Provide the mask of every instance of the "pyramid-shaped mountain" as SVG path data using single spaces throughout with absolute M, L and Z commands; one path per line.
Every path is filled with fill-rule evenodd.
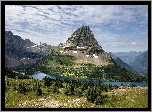
M 63 54 L 67 54 L 76 56 L 78 58 L 77 62 L 80 63 L 84 62 L 88 63 L 92 63 L 98 65 L 106 65 L 110 62 L 109 60 L 111 59 L 109 54 L 105 52 L 94 37 L 93 33 L 90 29 L 89 26 L 84 26 L 82 27 L 77 29 L 68 39 L 61 47 L 62 47 L 62 50 L 59 51 Z
M 98 43 L 94 37 L 93 33 L 92 32 L 89 27 L 90 26 L 84 26 L 80 28 L 79 28 L 72 34 L 70 38 L 68 38 L 67 43 L 69 43 L 70 47 L 74 50 L 78 49 L 82 51 L 85 51 L 83 50 L 87 51 L 85 53 L 88 55 L 97 53 L 98 54 L 104 52 L 102 48 Z

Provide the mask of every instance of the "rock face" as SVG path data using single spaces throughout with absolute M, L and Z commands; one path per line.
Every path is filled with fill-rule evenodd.
M 42 57 L 43 56 L 39 54 L 31 51 L 30 52 L 29 47 L 36 45 L 33 43 L 28 39 L 23 40 L 20 36 L 16 35 L 12 35 L 14 34 L 10 31 L 5 31 L 5 66 L 9 67 L 10 68 L 15 68 L 27 65 L 29 65 L 36 62 L 36 60 Z
M 105 52 L 94 37 L 93 33 L 90 29 L 89 26 L 84 26 L 82 27 L 77 29 L 71 36 L 72 37 L 69 37 L 67 41 L 62 45 L 63 51 L 60 52 L 76 56 L 79 60 L 80 62 L 85 61 L 96 64 L 97 65 L 102 65 L 107 64 L 110 58 L 109 54 Z
M 104 52 L 104 51 L 100 45 L 98 43 L 94 37 L 93 33 L 92 32 L 89 27 L 90 26 L 84 26 L 82 27 L 77 29 L 71 36 L 72 37 L 69 37 L 66 43 L 67 43 L 65 47 L 68 46 L 66 47 L 70 46 L 69 47 L 68 49 L 72 50 L 76 50 L 78 49 L 83 52 L 84 51 L 86 55 L 90 55 L 97 54 L 97 55 L 103 52 Z

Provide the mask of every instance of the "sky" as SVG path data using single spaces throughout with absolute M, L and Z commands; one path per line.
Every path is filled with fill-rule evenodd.
M 65 43 L 68 38 L 79 28 L 83 26 L 89 26 L 94 35 L 94 37 L 98 42 L 101 47 L 107 52 L 119 52 L 140 51 L 144 51 L 148 50 L 148 5 L 5 5 L 5 31 L 12 31 L 13 35 L 18 35 L 24 39 L 29 39 L 33 42 L 37 44 L 41 42 L 50 45 L 58 45 L 61 43 Z

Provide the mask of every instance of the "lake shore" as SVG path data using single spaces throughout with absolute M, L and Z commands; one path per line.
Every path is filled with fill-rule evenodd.
M 148 84 L 145 82 L 114 82 L 101 80 L 97 79 L 85 78 L 74 78 L 65 76 L 61 76 L 52 74 L 53 75 L 44 73 L 41 72 L 37 72 L 39 73 L 32 75 L 34 76 L 29 76 L 32 77 L 35 79 L 43 80 L 41 79 L 45 78 L 45 76 L 55 79 L 66 80 L 64 79 L 75 80 L 79 80 L 85 82 L 92 82 L 98 84 L 100 81 L 100 84 L 105 84 L 109 85 L 110 84 L 114 86 L 115 85 L 119 86 L 123 85 L 127 86 L 128 85 L 140 86 L 144 86 Z

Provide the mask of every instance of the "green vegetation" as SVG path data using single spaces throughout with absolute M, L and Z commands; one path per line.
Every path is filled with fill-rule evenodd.
M 8 108 L 148 108 L 148 91 L 147 87 L 143 87 L 139 88 L 132 84 L 131 87 L 121 85 L 125 88 L 121 89 L 118 89 L 118 86 L 104 85 L 96 84 L 92 82 L 83 82 L 78 80 L 74 80 L 64 79 L 66 80 L 53 79 L 46 77 L 41 80 L 30 79 L 28 76 L 33 74 L 38 71 L 40 71 L 49 74 L 55 74 L 63 76 L 69 76 L 75 78 L 81 77 L 82 78 L 86 78 L 99 79 L 113 81 L 148 81 L 145 77 L 135 74 L 119 66 L 114 64 L 110 64 L 106 66 L 97 66 L 93 64 L 89 63 L 85 63 L 79 64 L 75 63 L 76 59 L 74 56 L 67 55 L 63 55 L 53 52 L 40 60 L 34 65 L 27 68 L 21 68 L 14 71 L 9 70 L 6 66 L 5 71 L 5 107 Z
M 107 85 L 103 85 L 95 84 L 91 82 L 86 83 L 76 80 L 67 80 L 69 79 L 63 80 L 65 81 L 52 79 L 46 77 L 42 80 L 28 79 L 9 78 L 5 75 L 5 107 L 8 108 L 147 108 L 148 106 L 148 91 L 147 87 L 129 87 L 125 86 L 121 89 L 118 89 L 118 86 Z
M 17 71 L 21 72 L 25 72 L 26 75 L 31 75 L 38 71 L 45 72 L 43 73 L 50 74 L 57 74 L 61 76 L 67 76 L 75 78 L 90 78 L 106 80 L 111 81 L 143 81 L 147 82 L 147 78 L 143 76 L 136 74 L 122 67 L 115 64 L 110 64 L 106 66 L 97 66 L 91 63 L 83 63 L 81 64 L 75 63 L 76 59 L 74 56 L 66 55 L 62 55 L 58 53 L 53 52 L 40 60 L 36 64 L 25 69 L 18 69 Z

